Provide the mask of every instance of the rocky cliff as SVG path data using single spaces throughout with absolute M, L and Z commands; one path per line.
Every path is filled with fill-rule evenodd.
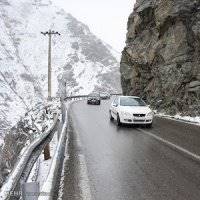
M 195 115 L 200 113 L 200 40 L 200 1 L 196 0 L 137 0 L 133 12 L 130 16 L 128 22 L 128 29 L 126 45 L 122 55 L 121 64 L 121 79 L 124 94 L 134 95 L 138 95 L 146 99 L 150 103 L 171 114 L 179 113 Z

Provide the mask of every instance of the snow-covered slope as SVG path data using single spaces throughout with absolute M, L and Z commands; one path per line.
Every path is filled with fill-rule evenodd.
M 56 7 L 48 0 L 0 0 L 0 26 L 1 30 L 0 41 L 0 132 L 16 123 L 20 116 L 24 114 L 27 110 L 31 108 L 38 102 L 44 101 L 44 99 L 47 95 L 47 68 L 48 38 L 43 36 L 40 32 L 52 29 L 61 33 L 61 36 L 53 36 L 52 45 L 53 91 L 53 96 L 57 96 L 64 92 L 62 86 L 66 84 L 66 90 L 67 94 L 86 94 L 96 89 L 116 92 L 120 90 L 120 85 L 119 64 L 116 58 L 112 55 L 113 50 L 109 45 L 105 44 L 94 35 L 90 31 L 88 27 L 63 10 Z

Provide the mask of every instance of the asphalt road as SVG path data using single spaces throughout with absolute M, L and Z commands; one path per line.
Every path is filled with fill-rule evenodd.
M 88 105 L 83 101 L 72 104 L 70 112 L 71 122 L 69 137 L 69 160 L 65 163 L 63 199 L 68 200 L 91 200 L 89 199 L 98 200 L 200 200 L 200 162 L 164 142 L 158 140 L 151 136 L 151 134 L 156 136 L 188 151 L 200 155 L 200 127 L 166 119 L 156 118 L 152 129 L 128 126 L 117 127 L 115 123 L 109 121 L 109 117 L 108 110 L 110 105 L 110 101 L 105 101 L 99 106 Z M 150 135 L 144 133 L 150 133 Z

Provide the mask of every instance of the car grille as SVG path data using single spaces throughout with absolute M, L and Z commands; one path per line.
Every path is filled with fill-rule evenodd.
M 134 117 L 145 117 L 145 114 L 133 114 Z
M 134 122 L 145 122 L 145 120 L 134 120 Z

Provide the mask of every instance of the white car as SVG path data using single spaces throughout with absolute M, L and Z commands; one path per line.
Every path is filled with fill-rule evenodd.
M 144 124 L 148 127 L 151 128 L 152 126 L 154 115 L 153 111 L 149 108 L 149 107 L 141 98 L 134 96 L 118 96 L 120 97 L 116 97 L 112 103 L 110 109 L 110 120 L 114 120 L 114 118 L 117 122 L 118 127 L 119 126 L 122 124 Z

